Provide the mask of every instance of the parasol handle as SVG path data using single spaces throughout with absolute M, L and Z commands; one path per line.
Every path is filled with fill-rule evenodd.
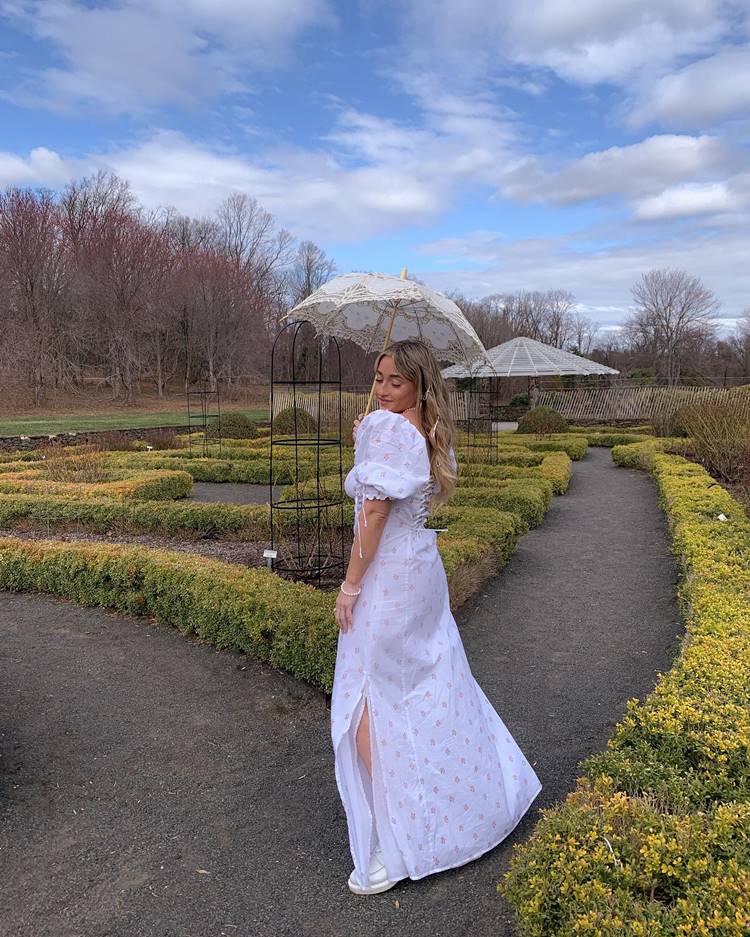
M 393 304 L 393 309 L 384 340 L 383 349 L 387 347 L 390 342 L 391 333 L 400 300 L 396 299 Z M 373 400 L 375 388 L 375 376 L 374 376 L 364 415 L 366 416 L 370 411 Z M 406 280 L 408 276 L 408 268 L 404 267 L 401 272 L 399 279 Z

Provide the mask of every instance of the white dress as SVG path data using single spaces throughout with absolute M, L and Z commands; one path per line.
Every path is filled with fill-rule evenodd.
M 394 499 L 375 556 L 364 573 L 349 632 L 339 634 L 331 707 L 331 729 L 337 785 L 346 813 L 351 853 L 360 881 L 366 880 L 371 851 L 379 840 L 390 879 L 418 878 L 472 861 L 496 845 L 514 829 L 542 788 L 539 779 L 471 673 L 457 626 L 450 609 L 446 574 L 436 544 L 436 532 L 424 527 L 433 484 L 426 439 L 405 416 L 385 410 L 374 410 L 364 418 L 357 432 L 354 466 L 344 481 L 347 495 L 356 499 L 355 531 L 364 499 Z M 373 767 L 372 781 L 357 752 L 355 735 L 367 699 Z

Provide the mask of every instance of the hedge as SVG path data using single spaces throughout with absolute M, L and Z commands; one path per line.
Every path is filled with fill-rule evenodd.
M 193 478 L 188 472 L 167 470 L 157 471 L 153 470 L 134 473 L 128 477 L 112 481 L 96 483 L 58 482 L 39 477 L 37 472 L 12 475 L 0 473 L 0 493 L 21 493 L 45 495 L 62 495 L 76 500 L 103 497 L 107 497 L 116 500 L 171 500 L 188 496 L 192 492 Z
M 677 660 L 642 702 L 632 698 L 605 751 L 583 761 L 576 790 L 562 804 L 545 811 L 529 841 L 516 849 L 509 872 L 498 887 L 518 911 L 520 935 L 538 937 L 554 934 L 655 937 L 683 935 L 739 937 L 750 932 L 750 522 L 743 508 L 700 466 L 658 448 L 671 443 L 660 439 L 656 445 L 639 443 L 612 451 L 615 462 L 647 468 L 655 478 L 672 535 L 672 548 L 680 574 L 678 595 L 687 633 Z
M 87 605 L 111 608 L 127 614 L 152 615 L 160 621 L 177 627 L 183 634 L 194 634 L 219 648 L 236 648 L 329 692 L 336 653 L 337 631 L 333 615 L 335 595 L 305 584 L 286 580 L 263 568 L 253 569 L 200 557 L 144 548 L 94 544 L 75 544 L 50 541 L 26 541 L 10 538 L 0 540 L 0 589 L 12 591 L 38 591 L 57 595 Z
M 637 442 L 653 440 L 653 435 L 619 431 L 611 432 L 589 432 L 585 434 L 589 445 L 610 448 L 617 445 L 624 445 Z
M 579 434 L 554 434 L 540 439 L 532 435 L 517 435 L 513 433 L 501 433 L 500 438 L 502 447 L 511 446 L 520 446 L 534 452 L 548 452 L 563 451 L 575 462 L 585 457 L 587 449 L 587 442 L 586 437 Z
M 669 454 L 686 456 L 691 453 L 692 444 L 690 439 L 678 437 L 659 437 L 628 444 L 618 444 L 612 447 L 612 460 L 621 467 L 633 467 L 649 471 L 653 468 L 655 456 L 659 454 Z
M 331 691 L 338 630 L 332 613 L 338 590 L 324 591 L 285 579 L 264 569 L 252 569 L 182 553 L 138 547 L 0 538 L 0 590 L 47 592 L 85 604 L 103 606 L 131 614 L 153 615 L 184 633 L 193 633 L 220 648 L 238 648 L 326 691 Z M 441 525 L 451 524 L 452 536 L 438 535 L 438 545 L 449 581 L 458 568 L 492 551 L 497 567 L 512 554 L 522 527 L 517 516 L 488 508 L 472 511 L 445 507 L 437 517 Z
M 449 503 L 454 507 L 469 506 L 475 507 L 488 506 L 501 510 L 518 514 L 529 528 L 537 526 L 542 520 L 552 498 L 552 487 L 551 483 L 540 480 L 523 479 L 497 483 L 497 487 L 473 487 L 459 484 L 454 491 Z
M 501 464 L 463 464 L 461 478 L 466 484 L 477 483 L 486 484 L 499 479 L 537 479 L 551 482 L 555 494 L 563 494 L 567 491 L 572 475 L 572 465 L 570 457 L 564 452 L 538 453 L 540 464 L 527 467 Z
M 268 509 L 266 505 L 234 505 L 217 503 L 148 501 L 140 502 L 126 502 L 103 498 L 78 499 L 62 496 L 47 496 L 23 494 L 0 494 L 0 528 L 30 528 L 54 531 L 83 530 L 96 533 L 119 532 L 156 534 L 202 538 L 217 538 L 257 540 L 267 537 L 269 528 Z
M 266 453 L 252 458 L 248 456 L 238 457 L 232 452 L 231 457 L 217 458 L 208 457 L 192 458 L 175 455 L 181 450 L 165 450 L 146 453 L 134 453 L 118 454 L 112 464 L 135 469 L 148 468 L 166 470 L 181 470 L 190 474 L 194 480 L 206 482 L 224 482 L 268 484 L 270 464 Z M 295 467 L 293 458 L 274 456 L 274 484 L 289 484 L 294 481 Z M 298 468 L 301 478 L 315 478 L 316 466 L 314 458 L 307 453 L 300 459 Z M 338 469 L 338 462 L 327 453 L 321 460 L 321 471 L 330 472 Z M 343 459 L 342 464 L 347 472 L 351 464 Z

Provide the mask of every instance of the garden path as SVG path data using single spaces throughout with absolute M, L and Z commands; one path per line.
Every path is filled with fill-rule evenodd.
M 188 641 L 170 628 L 41 596 L 0 593 L 2 679 L 0 693 L 0 854 L 4 871 L 0 913 L 7 934 L 29 933 L 37 937 L 367 937 L 384 934 L 413 937 L 499 937 L 513 934 L 510 910 L 494 889 L 516 843 L 529 835 L 540 811 L 574 788 L 578 760 L 603 748 L 629 697 L 649 693 L 658 671 L 667 670 L 683 629 L 674 602 L 675 575 L 665 521 L 647 474 L 614 468 L 608 450 L 593 449 L 575 465 L 569 493 L 555 499 L 543 524 L 523 538 L 504 570 L 456 614 L 474 674 L 542 778 L 543 790 L 513 834 L 488 856 L 459 869 L 400 885 L 381 896 L 357 899 L 345 886 L 351 867 L 345 821 L 334 780 L 326 709 L 320 693 L 253 660 Z

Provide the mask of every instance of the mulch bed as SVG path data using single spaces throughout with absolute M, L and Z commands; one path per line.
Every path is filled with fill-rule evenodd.
M 52 540 L 64 542 L 92 542 L 143 546 L 155 549 L 163 549 L 196 554 L 214 559 L 253 567 L 264 565 L 263 550 L 267 548 L 267 543 L 263 542 L 218 540 L 187 540 L 163 537 L 146 534 L 139 535 L 119 534 L 101 534 L 86 532 L 65 532 L 50 534 L 43 532 L 0 528 L 0 537 L 15 537 L 27 540 Z

